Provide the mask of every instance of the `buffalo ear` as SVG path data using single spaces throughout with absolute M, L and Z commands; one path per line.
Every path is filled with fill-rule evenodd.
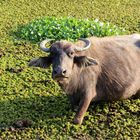
M 98 65 L 98 64 L 97 60 L 90 57 L 84 56 L 77 56 L 75 57 L 74 58 L 74 63 L 75 63 L 80 67 L 84 66 L 85 67 L 93 65 Z
M 33 58 L 31 61 L 30 59 L 29 66 L 39 67 L 44 68 L 46 68 L 50 66 L 52 62 L 52 58 L 50 57 L 40 57 L 38 58 Z

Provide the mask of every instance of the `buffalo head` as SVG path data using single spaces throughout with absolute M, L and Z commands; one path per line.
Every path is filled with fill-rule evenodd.
M 52 78 L 58 81 L 65 81 L 69 79 L 72 73 L 74 66 L 76 65 L 79 67 L 85 67 L 91 65 L 95 65 L 97 64 L 96 60 L 87 56 L 83 55 L 78 55 L 78 52 L 84 51 L 88 49 L 91 45 L 91 44 L 90 40 L 86 39 L 79 39 L 83 41 L 85 45 L 83 46 L 78 47 L 76 44 L 65 40 L 60 41 L 56 41 L 56 42 L 52 44 L 50 48 L 46 48 L 45 46 L 50 40 L 47 39 L 43 41 L 40 44 L 41 49 L 50 54 L 46 57 L 44 57 L 34 58 L 34 59 L 30 61 L 29 66 L 33 66 L 37 67 L 46 68 L 52 64 L 53 71 L 52 72 Z

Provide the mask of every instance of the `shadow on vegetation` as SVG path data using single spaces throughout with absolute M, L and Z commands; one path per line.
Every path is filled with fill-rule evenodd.
M 59 117 L 61 120 L 64 116 L 68 117 L 70 114 L 70 107 L 69 102 L 68 102 L 66 97 L 63 96 L 65 95 L 59 96 L 50 95 L 46 96 L 36 95 L 32 95 L 32 97 L 24 98 L 20 98 L 18 97 L 14 99 L 5 101 L 0 101 L 0 106 L 1 108 L 0 113 L 2 117 L 0 121 L 0 127 L 7 126 L 11 125 L 13 123 L 17 120 L 22 119 L 28 119 L 32 121 L 33 121 L 34 126 L 39 125 L 41 125 L 42 120 L 43 121 L 47 123 L 50 123 L 50 120 L 52 121 L 51 123 L 56 123 L 58 126 L 57 118 Z
M 27 98 L 20 98 L 18 97 L 14 99 L 10 99 L 6 101 L 0 101 L 0 109 L 1 107 L 0 113 L 1 117 L 0 120 L 0 135 L 2 131 L 6 131 L 2 128 L 8 128 L 8 130 L 14 134 L 16 131 L 20 132 L 25 129 L 28 132 L 28 128 L 19 128 L 12 130 L 14 129 L 9 128 L 14 123 L 18 120 L 29 120 L 33 123 L 28 127 L 32 129 L 44 129 L 44 130 L 47 134 L 51 136 L 54 132 L 56 136 L 57 135 L 61 132 L 62 135 L 67 133 L 66 132 L 73 135 L 77 135 L 78 131 L 80 131 L 80 135 L 82 135 L 84 131 L 84 129 L 88 129 L 87 130 L 86 134 L 90 135 L 94 137 L 98 136 L 101 137 L 103 132 L 98 133 L 97 132 L 102 130 L 102 127 L 105 127 L 107 129 L 103 133 L 104 137 L 106 137 L 106 132 L 109 129 L 110 130 L 109 134 L 108 132 L 109 138 L 113 133 L 116 134 L 120 133 L 116 131 L 118 126 L 122 128 L 118 130 L 121 132 L 129 130 L 125 128 L 133 128 L 137 130 L 138 129 L 136 123 L 138 123 L 139 113 L 140 113 L 137 108 L 139 106 L 139 102 L 136 101 L 138 100 L 129 100 L 114 102 L 103 102 L 93 103 L 91 104 L 87 113 L 84 118 L 83 127 L 81 127 L 81 131 L 76 127 L 73 124 L 74 113 L 71 109 L 68 99 L 65 95 L 51 95 L 46 93 L 46 95 L 43 95 L 35 93 L 36 94 L 33 94 Z M 134 122 L 134 124 L 132 123 L 130 122 Z M 128 132 L 131 133 L 131 131 Z
M 2 118 L 1 117 L 0 127 L 9 125 L 19 119 L 29 119 L 33 121 L 35 125 L 41 125 L 39 121 L 43 121 L 47 123 L 50 123 L 50 118 L 53 123 L 59 123 L 57 122 L 57 118 L 58 118 L 62 121 L 65 115 L 66 118 L 65 119 L 69 121 L 70 117 L 73 115 L 70 104 L 67 97 L 64 95 L 59 96 L 53 95 L 41 96 L 43 95 L 37 94 L 39 95 L 35 94 L 37 95 L 33 95 L 29 98 L 20 98 L 18 97 L 15 99 L 4 101 L 0 101 L 0 105 L 1 109 L 0 111 Z M 119 108 L 124 109 L 125 112 L 129 111 L 128 112 L 133 115 L 139 115 L 140 112 L 132 109 L 133 106 L 135 101 L 137 101 L 137 98 L 136 100 L 132 99 L 134 100 L 129 100 L 114 102 L 95 102 L 97 103 L 92 102 L 89 108 L 89 113 L 93 115 L 101 114 L 107 116 L 113 113 L 119 112 Z M 130 102 L 134 103 L 133 104 L 130 108 Z M 87 120 L 88 116 L 84 118 Z

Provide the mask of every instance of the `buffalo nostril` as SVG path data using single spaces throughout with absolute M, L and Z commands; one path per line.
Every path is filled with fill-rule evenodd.
M 66 69 L 63 69 L 60 67 L 56 68 L 55 68 L 53 72 L 54 75 L 59 76 L 65 76 L 66 72 Z
M 66 74 L 66 70 L 63 70 L 62 74 L 65 75 Z

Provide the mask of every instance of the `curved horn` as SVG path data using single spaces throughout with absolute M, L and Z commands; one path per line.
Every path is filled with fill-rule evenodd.
M 40 44 L 40 48 L 44 51 L 46 52 L 50 52 L 50 48 L 46 48 L 45 45 L 49 42 L 53 40 L 54 39 L 47 39 L 43 40 Z
M 75 50 L 78 51 L 84 51 L 88 49 L 91 45 L 91 41 L 88 39 L 81 38 L 77 40 L 81 40 L 85 42 L 87 44 L 83 47 L 85 48 L 81 48 L 76 46 Z

